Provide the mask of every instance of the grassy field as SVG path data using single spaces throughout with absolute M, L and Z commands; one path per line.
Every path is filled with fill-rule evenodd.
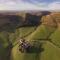
M 0 42 L 1 42 L 3 46 L 7 47 L 8 46 L 7 37 L 5 33 L 6 32 L 0 32 Z
M 21 53 L 18 49 L 18 45 L 16 45 L 12 50 L 12 54 L 11 52 L 12 56 L 11 54 L 11 60 L 36 60 L 37 54 L 38 53 Z
M 59 17 L 60 17 L 60 14 L 58 18 L 57 16 L 54 16 L 55 19 L 58 20 L 58 21 L 55 21 L 56 22 L 57 22 L 57 25 L 56 27 L 55 25 L 56 23 L 55 23 L 53 24 L 54 21 L 51 21 L 54 20 L 49 16 L 48 15 L 46 19 L 48 20 L 43 21 L 49 23 L 46 25 L 42 24 L 38 26 L 32 26 L 22 27 L 18 28 L 9 26 L 8 25 L 5 27 L 3 29 L 0 33 L 0 60 L 60 60 L 60 31 L 59 27 L 57 28 L 56 28 L 58 25 L 59 21 Z M 30 53 L 21 53 L 18 48 L 19 44 L 18 46 L 18 42 L 15 46 L 15 43 L 19 40 L 17 39 L 21 37 L 23 37 L 30 42 L 33 40 L 36 40 L 42 42 L 40 41 L 44 42 L 42 45 L 43 50 L 41 51 L 43 52 L 36 53 L 32 53 L 34 52 Z M 9 48 L 10 46 L 9 45 L 9 41 L 12 43 L 13 47 L 14 48 Z
M 60 48 L 56 47 L 52 44 L 49 42 L 45 42 L 42 47 L 43 47 L 44 50 L 40 53 L 36 54 L 38 53 L 21 53 L 18 49 L 18 45 L 17 45 L 12 49 L 11 56 L 11 60 L 58 60 L 56 59 L 60 60 Z
M 36 29 L 36 31 L 34 30 L 36 27 L 23 27 L 18 30 L 19 33 L 20 33 L 20 36 L 26 36 L 26 34 L 28 39 L 30 39 L 30 40 L 34 40 L 34 39 L 47 39 L 48 36 L 49 36 L 50 33 L 52 33 L 55 29 L 54 27 L 52 30 L 49 28 L 43 25 L 40 26 L 38 26 L 38 28 Z M 37 53 L 32 53 L 30 54 L 30 53 L 22 53 L 18 50 L 18 45 L 15 46 L 14 48 L 12 49 L 12 52 L 11 52 L 11 60 L 40 60 L 41 59 L 41 53 L 38 54 Z M 43 56 L 44 58 L 43 59 L 47 60 L 50 59 L 50 56 L 49 56 L 45 59 L 45 54 L 47 54 L 46 51 L 44 53 Z M 17 34 L 15 33 L 14 35 L 11 35 L 11 38 L 12 36 L 15 36 L 13 37 L 12 40 L 15 40 L 13 39 L 15 37 L 15 39 Z M 47 51 L 50 51 L 48 50 L 49 48 L 47 48 L 48 47 L 48 45 L 45 46 L 44 48 L 47 48 Z M 49 53 L 48 54 L 50 55 L 51 52 Z M 33 32 L 32 34 L 31 32 Z M 31 34 L 29 34 L 30 32 Z M 37 57 L 37 56 L 39 56 Z M 17 31 L 16 31 L 17 32 Z M 27 33 L 26 32 L 27 32 Z M 46 46 L 47 46 L 47 47 Z M 52 49 L 52 48 L 51 48 Z M 53 60 L 53 59 L 52 60 Z
M 56 45 L 60 47 L 60 29 L 56 29 L 56 30 L 50 37 L 51 41 L 55 43 Z
M 50 34 L 54 32 L 56 28 L 47 27 L 43 25 L 39 25 L 41 26 L 37 26 L 39 27 L 35 30 L 37 31 L 35 31 L 30 35 L 26 38 L 32 40 L 43 39 L 49 39 L 47 38 L 51 35 Z
M 34 27 L 23 27 L 16 30 L 15 33 L 10 33 L 10 36 L 9 37 L 13 44 L 14 44 L 15 41 L 14 41 L 18 36 L 26 36 L 26 39 L 30 41 L 33 40 L 43 39 L 47 39 L 48 37 L 52 39 L 51 40 L 57 44 L 59 44 L 59 40 L 56 40 L 60 38 L 59 37 L 60 32 L 59 34 L 60 30 L 57 29 L 56 31 L 56 28 L 47 27 L 43 25 L 39 25 L 41 26 L 36 27 L 38 28 Z M 60 48 L 56 47 L 52 44 L 50 43 L 52 42 L 46 42 L 48 41 L 42 40 L 44 41 L 45 41 L 45 42 L 42 47 L 43 47 L 44 50 L 42 52 L 38 53 L 21 53 L 18 49 L 18 44 L 11 49 L 10 58 L 10 60 L 58 60 L 56 59 L 60 60 L 60 56 L 59 58 L 60 54 L 59 51 L 60 53 Z M 6 36 L 5 32 L 1 32 L 0 35 L 1 43 L 3 43 L 3 48 L 0 49 L 0 54 L 3 54 L 0 56 L 4 56 L 4 60 L 6 60 L 7 57 L 5 55 L 7 54 L 5 49 L 8 45 L 7 38 L 7 34 Z M 3 37 L 4 35 L 4 39 Z M 35 29 L 36 29 L 36 30 L 35 31 Z M 54 31 L 55 31 L 55 32 L 54 33 Z M 51 35 L 51 33 L 52 33 L 52 34 Z M 20 34 L 21 34 L 22 35 L 20 35 Z M 57 35 L 58 35 L 58 36 L 57 37 Z M 6 39 L 6 40 L 5 41 L 5 39 Z M 5 48 L 4 49 L 4 47 L 5 47 Z M 55 59 L 55 57 L 56 57 L 56 58 Z
M 41 55 L 41 60 L 60 60 L 60 48 L 56 47 L 55 47 L 50 43 L 47 42 L 47 43 L 43 45 L 44 49 L 44 50 Z
M 21 53 L 18 49 L 18 45 L 17 45 L 12 49 L 11 56 L 11 60 L 58 60 L 56 59 L 60 60 L 60 56 L 59 58 L 60 54 L 59 51 L 60 53 L 60 49 L 59 48 L 54 46 L 51 42 L 48 41 L 48 42 L 44 40 L 42 40 L 46 42 L 43 44 L 43 49 L 44 49 L 42 53 L 36 54 L 38 53 Z M 26 37 L 26 39 L 30 40 L 39 39 L 37 38 L 42 39 L 47 39 L 47 38 L 50 34 L 51 33 L 55 31 L 55 28 L 52 28 L 52 29 L 45 27 L 47 26 L 42 25 L 40 26 L 36 29 L 37 30 L 33 32 L 33 33 Z M 55 57 L 56 57 L 56 58 L 55 59 Z
M 27 36 L 33 32 L 34 32 L 34 31 L 36 28 L 36 26 L 29 26 L 31 27 L 27 26 L 29 27 L 23 27 L 19 28 L 20 37 L 24 37 Z
M 30 34 L 31 33 L 37 28 L 35 27 L 21 27 L 23 28 L 16 29 L 14 33 L 13 31 L 13 33 L 4 31 L 0 32 L 0 46 L 1 44 L 0 49 L 0 54 L 1 56 L 0 57 L 3 57 L 4 55 L 4 60 L 7 60 L 7 56 L 6 58 L 7 53 L 5 52 L 7 52 L 6 48 L 7 48 L 9 44 L 8 40 L 12 42 L 12 43 L 14 46 L 16 42 L 19 37 L 23 36 L 23 37 Z

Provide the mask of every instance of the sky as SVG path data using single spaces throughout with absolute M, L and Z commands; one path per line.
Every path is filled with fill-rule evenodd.
M 25 10 L 60 10 L 60 0 L 0 0 L 0 10 L 18 10 L 16 11 Z

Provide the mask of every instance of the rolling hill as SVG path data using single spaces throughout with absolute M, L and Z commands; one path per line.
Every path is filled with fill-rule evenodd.
M 26 13 L 22 12 L 24 13 L 20 13 L 10 14 L 12 13 L 8 14 L 9 13 L 5 14 L 7 13 L 3 14 L 5 13 L 2 14 L 1 12 L 0 17 L 0 60 L 60 60 L 60 12 L 47 12 L 43 11 L 45 12 L 38 12 L 30 13 Z M 18 41 L 19 41 L 21 37 L 26 38 L 24 39 L 32 43 L 31 41 L 35 41 L 42 42 L 42 46 L 43 50 L 38 53 L 34 52 L 36 53 L 31 52 L 33 53 L 23 53 L 19 51 L 19 46 Z

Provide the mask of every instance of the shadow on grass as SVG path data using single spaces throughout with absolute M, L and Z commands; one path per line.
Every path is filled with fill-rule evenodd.
M 5 46 L 4 47 L 3 39 L 0 38 L 0 60 L 10 60 L 11 51 L 13 47 L 12 42 L 8 39 L 7 38 L 7 43 L 9 43 Z M 9 38 L 9 37 L 8 36 L 8 38 Z
M 26 52 L 22 52 L 24 53 L 23 60 L 40 60 L 41 54 L 44 50 L 43 46 L 42 48 L 42 43 L 37 42 L 35 43 L 34 41 L 33 46 L 31 46 L 31 47 L 26 49 Z
M 42 48 L 42 45 L 38 46 L 30 46 L 32 47 L 25 49 L 27 50 L 26 53 L 39 53 L 45 50 Z
M 6 60 L 10 60 L 11 56 L 11 51 L 13 47 L 13 45 L 11 43 L 6 49 Z
M 1 53 L 0 56 L 0 60 L 10 60 L 11 52 L 13 46 L 12 45 L 11 43 L 9 46 L 5 48 L 4 47 L 0 48 L 3 50 L 0 52 Z

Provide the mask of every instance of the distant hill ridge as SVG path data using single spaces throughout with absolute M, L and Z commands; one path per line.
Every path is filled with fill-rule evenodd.
M 30 13 L 22 12 L 19 13 L 15 12 L 12 13 L 6 12 L 7 13 L 3 12 L 5 13 L 0 13 L 0 26 L 1 26 L 8 23 L 12 24 L 16 24 L 18 21 L 18 26 L 20 24 L 21 27 L 23 24 L 26 25 L 34 25 L 39 24 L 44 16 L 48 17 L 49 19 L 48 14 L 49 16 L 52 15 L 57 21 L 57 19 L 60 20 L 60 12 L 52 12 L 46 11 L 42 11 L 40 12 L 28 12 Z M 44 20 L 46 19 L 48 18 L 44 18 Z M 59 18 L 58 19 L 58 17 L 59 17 Z

